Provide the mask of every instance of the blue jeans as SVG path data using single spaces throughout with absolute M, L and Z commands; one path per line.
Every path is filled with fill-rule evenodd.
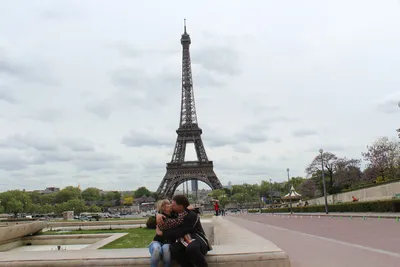
M 164 267 L 170 267 L 171 265 L 171 256 L 169 248 L 169 244 L 163 244 L 157 241 L 152 241 L 149 247 L 149 251 L 151 255 L 151 267 L 158 267 L 159 262 L 161 258 L 163 259 L 164 263 Z

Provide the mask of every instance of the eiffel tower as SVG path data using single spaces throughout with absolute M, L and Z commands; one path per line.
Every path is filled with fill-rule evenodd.
M 176 130 L 177 136 L 176 144 L 174 150 L 171 161 L 166 167 L 166 173 L 157 191 L 158 196 L 164 198 L 172 198 L 175 191 L 178 186 L 186 181 L 193 180 L 202 181 L 213 189 L 221 189 L 223 188 L 213 169 L 213 162 L 208 159 L 201 137 L 202 131 L 198 124 L 195 105 L 192 76 L 190 53 L 189 47 L 191 43 L 190 37 L 186 30 L 186 19 L 184 25 L 184 32 L 181 37 L 182 51 L 182 86 L 181 109 L 179 128 Z M 186 143 L 194 143 L 197 157 L 197 161 L 185 161 Z

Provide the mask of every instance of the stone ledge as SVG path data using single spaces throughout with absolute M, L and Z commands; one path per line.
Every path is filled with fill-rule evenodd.
M 207 261 L 211 267 L 219 267 L 227 265 L 231 267 L 290 267 L 290 263 L 288 255 L 275 245 L 269 241 L 235 224 L 220 217 L 214 217 L 212 221 L 214 240 L 213 250 L 206 256 Z M 56 267 L 99 266 L 135 266 L 146 267 L 150 266 L 150 256 L 147 248 L 139 249 L 123 249 L 91 250 L 59 251 L 25 252 L 24 253 L 12 252 L 6 252 L 0 253 L 0 266 L 19 267 L 53 266 Z
M 44 222 L 29 222 L 31 223 L 13 224 L 9 226 L 3 227 L 0 228 L 0 245 L 5 244 L 12 241 L 23 237 L 32 234 L 36 233 L 42 230 L 42 229 L 46 227 L 46 223 Z
M 143 220 L 141 219 L 137 220 L 119 220 L 99 221 L 67 221 L 49 222 L 47 223 L 49 228 L 52 227 L 52 228 L 59 227 L 64 227 L 73 226 L 77 227 L 82 226 L 99 226 L 120 225 L 129 225 L 144 224 L 148 221 L 145 219 Z
M 150 261 L 148 249 L 120 249 L 117 251 L 113 250 L 91 251 L 86 250 L 76 251 L 60 251 L 44 252 L 28 252 L 18 256 L 17 253 L 7 252 L 2 254 L 0 258 L 0 266 L 25 267 L 48 266 L 61 267 L 92 266 L 150 266 Z M 237 253 L 236 251 L 228 254 L 222 254 L 210 253 L 206 257 L 210 266 L 221 266 L 221 264 L 228 265 L 232 267 L 237 266 L 253 266 L 282 267 L 290 267 L 287 263 L 287 255 L 283 252 L 257 253 L 246 252 L 244 253 Z M 179 266 L 175 264 L 173 266 Z

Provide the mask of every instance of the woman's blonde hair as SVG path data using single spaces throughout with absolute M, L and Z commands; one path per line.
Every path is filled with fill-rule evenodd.
M 156 208 L 157 212 L 161 213 L 164 212 L 165 206 L 166 205 L 170 204 L 170 201 L 167 199 L 162 199 L 164 200 L 159 200 L 156 205 Z

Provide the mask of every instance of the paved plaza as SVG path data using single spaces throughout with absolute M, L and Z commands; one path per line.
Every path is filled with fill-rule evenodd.
M 359 267 L 398 267 L 400 260 L 400 222 L 393 218 L 379 218 L 373 214 L 367 214 L 373 217 L 366 217 L 364 221 L 363 217 L 335 217 L 315 215 L 311 217 L 302 215 L 297 216 L 261 214 L 243 214 L 239 215 L 226 216 L 225 218 L 269 240 L 288 253 L 292 263 L 292 267 L 338 267 Z

